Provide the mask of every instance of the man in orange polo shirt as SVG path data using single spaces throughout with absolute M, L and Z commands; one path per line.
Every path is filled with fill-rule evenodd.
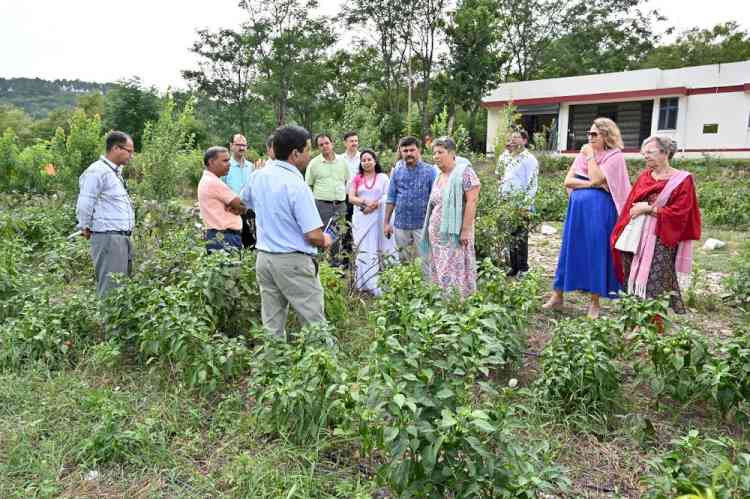
M 217 146 L 207 149 L 204 155 L 204 163 L 205 169 L 198 186 L 198 199 L 201 217 L 206 228 L 207 249 L 209 253 L 220 250 L 233 251 L 242 249 L 241 233 L 242 229 L 242 220 L 240 215 L 246 211 L 245 206 L 241 203 L 240 198 L 219 178 L 228 174 L 230 159 L 229 152 L 226 148 Z

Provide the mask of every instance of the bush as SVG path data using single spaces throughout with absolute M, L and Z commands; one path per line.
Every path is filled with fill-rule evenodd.
M 318 441 L 325 428 L 331 428 L 342 419 L 345 401 L 341 394 L 346 392 L 345 385 L 348 380 L 348 367 L 336 345 L 331 326 L 324 324 L 308 325 L 289 342 L 281 338 L 264 334 L 262 343 L 252 355 L 253 374 L 250 395 L 257 399 L 253 410 L 260 423 L 272 431 L 285 435 L 298 445 Z
M 750 310 L 750 242 L 745 243 L 733 265 L 734 269 L 727 279 L 727 286 L 731 294 L 731 300 L 737 305 L 747 311 Z
M 672 449 L 667 452 L 648 461 L 649 471 L 641 480 L 648 489 L 644 497 L 652 499 L 667 499 L 676 497 L 691 498 L 744 498 L 750 496 L 750 451 L 743 448 L 735 442 L 726 438 L 711 439 L 701 438 L 697 430 L 691 430 L 687 435 L 671 441 Z
M 568 414 L 597 415 L 608 415 L 618 400 L 620 388 L 620 371 L 613 362 L 617 350 L 612 348 L 613 342 L 611 336 L 616 330 L 615 325 L 603 319 L 598 326 L 588 319 L 564 320 L 555 327 L 552 338 L 541 353 L 541 375 L 536 384 L 536 388 L 542 399 L 549 403 L 556 409 Z

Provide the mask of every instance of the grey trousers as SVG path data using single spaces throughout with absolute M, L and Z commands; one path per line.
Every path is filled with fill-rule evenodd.
M 401 263 L 411 263 L 419 255 L 418 248 L 422 238 L 423 229 L 418 229 L 410 230 L 394 228 L 395 239 L 395 243 L 399 253 L 399 259 Z
M 342 238 L 341 227 L 338 222 L 341 217 L 345 216 L 346 212 L 346 201 L 340 201 L 335 204 L 316 199 L 316 205 L 323 224 L 323 229 L 327 225 L 329 220 L 333 217 L 332 225 L 338 237 L 334 242 L 330 249 L 333 264 L 339 265 L 339 255 L 342 245 Z
M 97 284 L 97 295 L 102 298 L 112 289 L 114 289 L 117 285 L 112 278 L 112 273 L 118 273 L 129 276 L 132 271 L 133 246 L 129 236 L 110 233 L 91 233 L 91 254 L 95 269 Z
M 276 254 L 258 251 L 256 262 L 256 275 L 261 297 L 261 315 L 264 328 L 275 335 L 284 337 L 288 311 L 290 304 L 304 323 L 315 323 L 325 321 L 324 306 L 324 295 L 315 263 L 310 256 L 299 253 Z

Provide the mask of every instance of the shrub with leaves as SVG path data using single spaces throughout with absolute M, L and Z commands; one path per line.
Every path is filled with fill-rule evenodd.
M 542 398 L 553 407 L 566 413 L 601 415 L 607 415 L 617 402 L 621 384 L 620 371 L 614 363 L 611 334 L 617 331 L 611 323 L 608 327 L 593 326 L 592 321 L 585 319 L 563 320 L 554 328 L 553 337 L 547 344 L 541 354 L 541 375 L 536 383 L 536 387 Z
M 731 298 L 733 302 L 746 311 L 750 311 L 750 243 L 745 243 L 734 263 L 733 270 L 727 280 L 727 284 L 731 294 Z
M 317 441 L 323 431 L 341 420 L 346 400 L 341 394 L 346 393 L 345 385 L 348 381 L 348 367 L 337 347 L 331 326 L 324 324 L 307 325 L 290 341 L 268 334 L 262 334 L 261 344 L 252 354 L 252 385 L 249 393 L 256 401 L 254 412 L 260 424 L 277 433 L 283 434 L 299 444 Z
M 745 330 L 736 332 L 730 339 L 721 342 L 718 354 L 711 357 L 709 362 L 705 365 L 697 384 L 706 388 L 712 401 L 716 404 L 722 414 L 734 414 L 739 421 L 746 423 L 750 420 L 750 331 Z
M 705 387 L 699 383 L 704 367 L 712 362 L 712 355 L 708 348 L 707 340 L 699 333 L 690 329 L 684 328 L 664 334 L 648 333 L 642 337 L 642 341 L 649 354 L 649 361 L 645 363 L 641 362 L 637 366 L 639 376 L 644 382 L 649 384 L 654 394 L 657 399 L 665 395 L 682 402 L 695 398 L 700 398 L 706 395 Z
M 670 450 L 648 461 L 649 471 L 641 480 L 648 489 L 644 497 L 651 499 L 694 498 L 736 499 L 750 497 L 750 450 L 727 438 L 702 438 L 697 430 L 691 430 L 688 434 L 672 441 Z

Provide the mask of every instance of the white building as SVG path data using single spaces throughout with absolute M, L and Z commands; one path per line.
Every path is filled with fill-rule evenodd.
M 602 116 L 612 118 L 621 129 L 626 153 L 638 153 L 642 140 L 653 134 L 669 135 L 676 140 L 681 154 L 696 155 L 707 153 L 728 157 L 750 158 L 750 61 L 681 68 L 669 70 L 649 69 L 624 72 L 506 83 L 501 85 L 481 102 L 488 109 L 487 152 L 493 153 L 501 109 L 511 102 L 522 116 L 523 125 L 531 133 L 542 130 L 546 125 L 551 131 L 549 139 L 553 149 L 563 153 L 577 153 L 587 138 L 586 134 L 594 118 Z

